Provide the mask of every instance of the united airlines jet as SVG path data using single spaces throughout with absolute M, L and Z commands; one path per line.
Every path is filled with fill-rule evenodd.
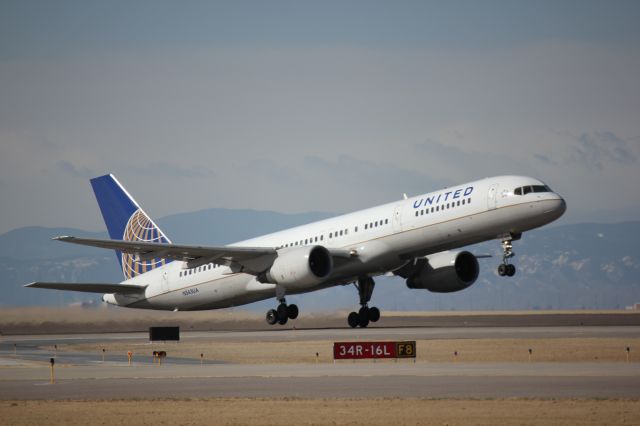
M 25 287 L 104 293 L 103 302 L 123 307 L 180 311 L 226 308 L 275 297 L 279 305 L 266 313 L 268 324 L 283 324 L 298 317 L 298 306 L 286 302 L 285 295 L 305 293 L 339 285 L 354 284 L 358 291 L 360 308 L 347 316 L 350 327 L 366 327 L 380 318 L 380 309 L 368 306 L 375 286 L 374 277 L 390 273 L 403 278 L 409 288 L 444 293 L 460 291 L 472 285 L 479 275 L 478 256 L 460 248 L 483 241 L 495 239 L 501 241 L 503 259 L 497 270 L 500 276 L 513 276 L 517 270 L 510 261 L 513 256 L 512 242 L 520 239 L 523 232 L 545 225 L 559 218 L 566 210 L 565 200 L 538 179 L 520 176 L 500 176 L 476 181 L 270 234 L 226 246 L 202 246 L 174 244 L 142 209 L 112 174 L 90 180 L 111 239 L 88 239 L 65 236 L 54 238 L 60 241 L 115 250 L 124 276 L 122 283 L 68 283 L 34 282 Z

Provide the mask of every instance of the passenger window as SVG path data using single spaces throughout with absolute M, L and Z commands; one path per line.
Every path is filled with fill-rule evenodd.
M 460 206 L 460 202 L 461 203 L 459 199 L 457 202 L 457 206 Z
M 388 224 L 388 219 L 385 219 L 385 224 Z
M 468 201 L 469 205 L 471 202 L 471 198 L 469 198 Z
M 321 242 L 323 239 L 323 235 L 321 235 L 320 238 Z
M 345 235 L 349 234 L 348 233 L 348 229 L 345 229 L 344 232 Z
M 358 228 L 357 225 L 354 229 L 354 232 L 358 232 Z
M 436 211 L 439 211 L 439 207 L 441 206 L 436 206 Z

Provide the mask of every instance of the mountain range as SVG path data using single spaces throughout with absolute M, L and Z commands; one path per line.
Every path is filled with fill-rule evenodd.
M 489 254 L 494 257 L 480 260 L 481 273 L 477 282 L 469 289 L 454 294 L 436 294 L 421 290 L 409 290 L 400 277 L 379 277 L 371 304 L 387 310 L 508 310 L 533 309 L 621 309 L 640 301 L 640 253 L 637 247 L 640 225 L 639 221 L 610 224 L 589 223 L 549 226 L 525 233 L 522 240 L 514 242 L 515 261 L 518 271 L 514 278 L 499 277 L 495 271 L 502 258 L 499 241 L 486 242 L 466 248 L 477 254 Z M 1 306 L 62 306 L 79 303 L 91 305 L 99 303 L 99 295 L 22 288 L 23 284 L 34 281 L 120 282 L 122 277 L 115 255 L 110 251 L 51 241 L 52 236 L 69 235 L 93 238 L 106 238 L 107 234 L 68 228 L 24 227 L 0 235 Z M 157 223 L 175 243 L 221 245 L 329 217 L 330 213 L 283 214 L 269 211 L 211 209 L 195 212 L 178 214 L 158 219 Z M 288 301 L 297 303 L 303 311 L 316 311 L 357 308 L 357 292 L 353 286 L 342 286 L 308 294 L 289 297 Z M 275 305 L 275 299 L 247 306 L 252 310 L 265 310 Z

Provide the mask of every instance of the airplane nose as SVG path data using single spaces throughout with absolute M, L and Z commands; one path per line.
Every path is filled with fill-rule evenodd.
M 546 203 L 546 208 L 544 213 L 554 216 L 554 220 L 562 216 L 565 212 L 567 207 L 565 201 L 561 196 L 556 199 L 550 200 Z
M 560 198 L 560 205 L 556 208 L 558 208 L 559 214 L 560 216 L 564 214 L 567 208 L 567 207 L 566 203 L 564 199 Z

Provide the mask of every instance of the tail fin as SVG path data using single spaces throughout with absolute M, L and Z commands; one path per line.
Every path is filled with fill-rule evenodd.
M 167 243 L 172 243 L 160 229 L 139 206 L 112 174 L 91 179 L 91 184 L 111 239 L 119 240 Z M 169 260 L 157 258 L 140 260 L 136 255 L 116 251 L 117 257 L 126 280 L 171 262 Z

